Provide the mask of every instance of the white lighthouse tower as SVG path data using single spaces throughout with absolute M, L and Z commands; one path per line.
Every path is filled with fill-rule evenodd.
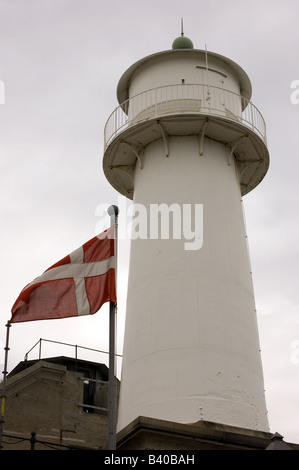
M 122 371 L 117 429 L 121 432 L 140 417 L 180 424 L 192 424 L 204 421 L 268 433 L 268 425 L 253 286 L 242 206 L 242 196 L 254 189 L 265 176 L 269 163 L 264 118 L 251 101 L 251 83 L 243 69 L 231 60 L 218 54 L 194 48 L 192 42 L 183 34 L 173 42 L 172 49 L 148 56 L 138 61 L 125 72 L 119 81 L 117 95 L 120 105 L 111 115 L 106 123 L 103 166 L 106 177 L 115 189 L 134 201 L 138 210 L 145 209 L 147 216 L 139 236 L 132 237 Z M 156 236 L 157 223 L 163 224 L 165 213 L 170 219 L 169 236 Z M 193 229 L 187 238 L 184 225 L 191 213 Z M 195 226 L 201 220 L 201 230 Z

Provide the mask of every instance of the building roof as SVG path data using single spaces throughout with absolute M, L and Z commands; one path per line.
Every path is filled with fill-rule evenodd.
M 8 374 L 8 378 L 13 376 L 32 366 L 33 365 L 42 360 L 42 361 L 65 366 L 68 369 L 74 370 L 79 369 L 83 367 L 92 367 L 97 370 L 106 378 L 108 378 L 109 370 L 105 364 L 79 359 L 63 356 L 57 356 L 59 357 L 54 357 L 22 361 Z

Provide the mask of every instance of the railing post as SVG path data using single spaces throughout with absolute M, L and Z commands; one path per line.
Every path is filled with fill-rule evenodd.
M 41 350 L 42 338 L 40 338 L 39 345 L 39 361 L 41 358 Z
M 32 433 L 31 431 L 30 446 L 30 450 L 35 450 L 36 437 L 36 433 L 33 431 Z
M 254 122 L 253 115 L 252 104 L 250 101 L 249 106 L 250 106 L 251 122 L 252 128 L 254 131 Z
M 113 133 L 114 135 L 117 131 L 117 113 L 119 108 L 116 108 L 115 112 L 115 116 L 114 129 Z

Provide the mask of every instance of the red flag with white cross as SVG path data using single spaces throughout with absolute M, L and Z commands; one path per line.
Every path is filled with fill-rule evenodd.
M 12 307 L 12 314 L 11 323 L 23 322 L 37 320 L 54 319 L 93 314 L 97 312 L 105 302 L 116 302 L 116 282 L 115 277 L 116 267 L 115 252 L 114 225 L 108 229 L 90 240 L 73 252 L 49 268 L 40 276 L 25 287 Z

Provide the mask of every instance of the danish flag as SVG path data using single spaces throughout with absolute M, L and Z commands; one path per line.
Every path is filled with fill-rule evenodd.
M 30 321 L 35 320 L 54 319 L 93 314 L 97 312 L 105 302 L 116 302 L 116 287 L 115 272 L 116 268 L 115 251 L 114 226 L 112 226 L 49 268 L 40 276 L 25 287 L 12 307 L 12 314 L 11 323 Z

